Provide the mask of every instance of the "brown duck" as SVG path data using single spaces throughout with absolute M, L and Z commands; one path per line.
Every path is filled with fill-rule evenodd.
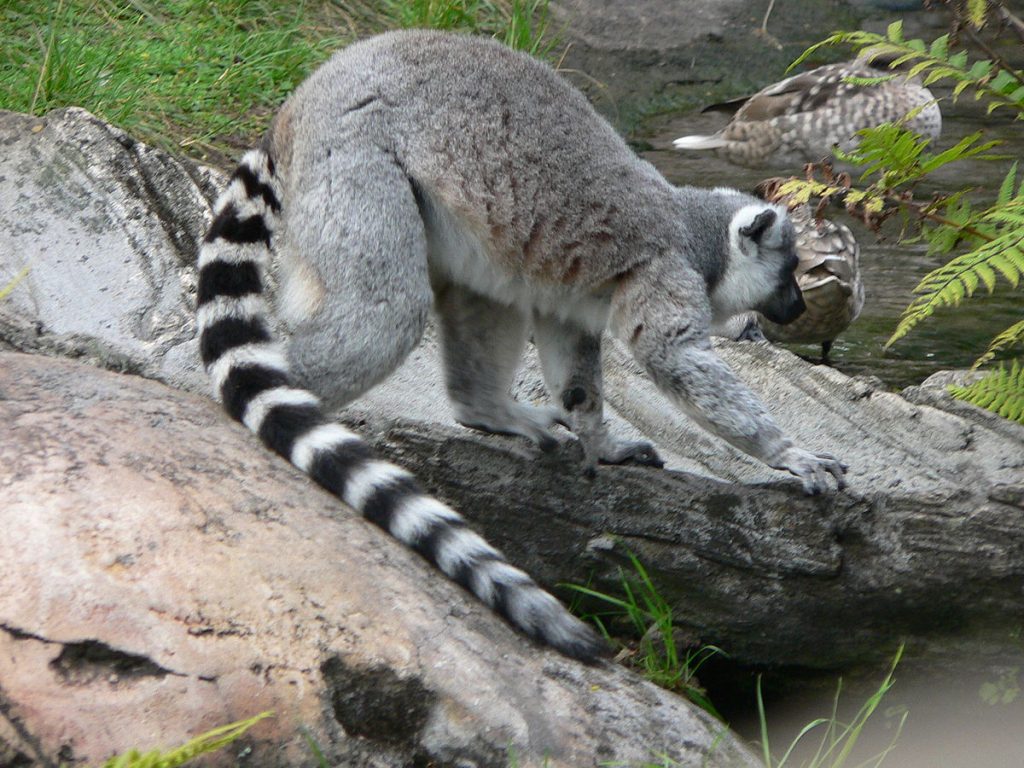
M 709 108 L 738 108 L 728 126 L 711 136 L 686 136 L 674 140 L 674 147 L 683 150 L 711 149 L 728 161 L 748 167 L 787 167 L 793 169 L 807 162 L 816 162 L 831 155 L 834 145 L 847 152 L 856 146 L 858 130 L 904 119 L 907 128 L 933 140 L 939 136 L 941 129 L 941 114 L 932 93 L 916 78 L 892 72 L 885 61 L 858 59 L 824 66 L 793 76 L 767 87 L 756 94 Z M 846 82 L 848 77 L 871 78 L 896 74 L 891 79 L 875 85 L 862 85 Z M 919 107 L 920 111 L 907 119 L 907 114 Z

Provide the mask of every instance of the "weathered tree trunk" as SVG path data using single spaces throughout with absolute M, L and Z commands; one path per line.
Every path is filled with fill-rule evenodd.
M 975 649 L 1006 647 L 1008 629 L 1024 608 L 1024 428 L 960 403 L 960 417 L 904 398 L 767 346 L 726 345 L 720 350 L 765 399 L 786 430 L 806 448 L 831 451 L 850 464 L 848 490 L 816 498 L 804 497 L 796 480 L 762 466 L 707 435 L 678 414 L 612 350 L 606 368 L 616 410 L 669 450 L 669 467 L 687 467 L 704 475 L 634 467 L 602 467 L 593 481 L 581 476 L 575 445 L 553 455 L 537 455 L 521 443 L 423 423 L 395 423 L 379 414 L 397 415 L 401 392 L 371 394 L 376 419 L 356 406 L 381 449 L 416 470 L 434 490 L 470 515 L 512 558 L 550 582 L 593 578 L 599 587 L 614 590 L 627 549 L 638 555 L 674 608 L 675 618 L 704 641 L 725 648 L 738 663 L 795 665 L 831 669 L 889 656 L 900 639 L 950 650 L 970 641 Z M 942 397 L 916 390 L 915 398 Z M 606 545 L 609 538 L 619 543 L 613 552 Z

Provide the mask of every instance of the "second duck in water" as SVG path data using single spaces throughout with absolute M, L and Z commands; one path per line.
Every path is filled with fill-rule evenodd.
M 710 136 L 685 136 L 674 141 L 674 147 L 683 150 L 710 149 L 729 161 L 743 166 L 796 168 L 807 162 L 817 162 L 831 155 L 835 145 L 847 152 L 858 143 L 856 132 L 862 129 L 901 120 L 920 106 L 921 110 L 905 121 L 906 128 L 933 140 L 939 136 L 941 129 L 941 114 L 932 93 L 916 78 L 889 69 L 884 61 L 859 59 L 820 67 L 791 77 L 769 86 L 752 96 L 715 107 L 739 106 L 726 128 Z M 891 79 L 871 86 L 848 82 L 848 78 L 875 78 L 893 74 Z

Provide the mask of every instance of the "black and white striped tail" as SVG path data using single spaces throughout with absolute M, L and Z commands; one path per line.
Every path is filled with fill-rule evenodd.
M 213 222 L 200 248 L 197 320 L 202 361 L 228 413 L 253 431 L 268 446 L 371 521 L 426 558 L 526 634 L 576 659 L 591 660 L 604 653 L 605 645 L 596 634 L 468 527 L 460 514 L 423 492 L 409 471 L 374 457 L 368 445 L 355 433 L 327 420 L 315 395 L 293 385 L 283 347 L 271 337 L 263 283 L 272 234 L 281 210 L 281 194 L 271 158 L 261 149 L 245 154 L 229 185 L 215 205 Z

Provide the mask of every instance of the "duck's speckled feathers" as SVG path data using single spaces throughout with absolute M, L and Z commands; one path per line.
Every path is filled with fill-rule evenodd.
M 908 128 L 931 139 L 937 138 L 941 130 L 941 114 L 932 94 L 918 79 L 892 72 L 882 64 L 857 60 L 828 65 L 784 79 L 748 98 L 725 103 L 715 107 L 738 107 L 731 121 L 722 131 L 710 136 L 688 136 L 677 139 L 673 145 L 679 149 L 711 149 L 730 162 L 751 167 L 771 166 L 792 168 L 806 162 L 815 162 L 831 155 L 835 145 L 848 152 L 857 144 L 856 132 L 864 128 L 903 119 L 916 108 L 922 108 L 905 122 Z M 849 82 L 849 78 L 874 78 L 892 74 L 889 80 L 872 85 Z

